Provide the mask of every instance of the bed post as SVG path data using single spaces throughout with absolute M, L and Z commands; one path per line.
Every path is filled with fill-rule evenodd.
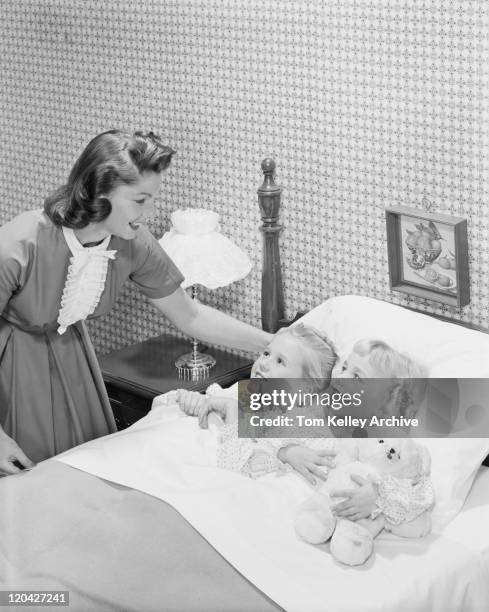
M 279 321 L 284 318 L 284 307 L 279 245 L 278 240 L 282 227 L 278 222 L 280 204 L 281 188 L 275 184 L 273 175 L 275 168 L 275 163 L 273 159 L 267 158 L 262 161 L 261 165 L 264 175 L 264 181 L 257 191 L 262 223 L 260 230 L 263 234 L 263 250 L 261 304 L 262 327 L 265 331 L 274 333 L 279 327 Z

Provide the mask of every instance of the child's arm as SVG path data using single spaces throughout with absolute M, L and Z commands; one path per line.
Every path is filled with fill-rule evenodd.
M 289 465 L 313 485 L 317 484 L 317 479 L 324 480 L 326 479 L 329 467 L 333 467 L 334 463 L 333 459 L 337 452 L 332 442 L 331 448 L 327 448 L 329 439 L 309 439 L 299 440 L 279 441 L 287 444 L 281 444 L 277 452 L 278 459 L 284 463 Z M 317 446 L 313 449 L 309 446 Z
M 274 455 L 262 442 L 251 438 L 239 438 L 238 433 L 238 423 L 234 421 L 222 427 L 220 434 L 220 444 L 217 450 L 217 466 L 221 468 L 241 473 L 252 478 L 256 478 L 276 471 L 280 469 L 280 463 Z
M 360 486 L 352 489 L 342 490 L 337 490 L 329 494 L 333 498 L 338 497 L 347 498 L 331 507 L 332 511 L 336 516 L 348 519 L 354 521 L 364 518 L 371 517 L 376 507 L 376 501 L 378 497 L 378 491 L 376 485 L 370 480 L 359 476 L 351 475 L 351 480 Z
M 425 511 L 432 507 L 434 500 L 434 494 L 432 484 L 429 478 L 423 478 L 414 484 L 411 479 L 401 479 L 390 476 L 382 476 L 374 482 L 360 477 L 352 476 L 352 480 L 361 486 L 355 489 L 336 491 L 331 497 L 346 497 L 345 500 L 336 505 L 333 509 L 336 516 L 356 520 L 363 518 L 374 518 L 382 513 L 388 522 L 394 525 L 398 525 L 402 523 L 412 521 Z
M 373 518 L 382 513 L 391 524 L 396 525 L 414 520 L 421 514 L 432 507 L 435 500 L 433 487 L 430 478 L 426 477 L 421 478 L 418 482 L 414 483 L 409 479 L 400 479 L 390 476 L 385 476 L 379 479 L 377 486 L 378 492 L 378 496 L 375 503 L 376 506 L 372 513 Z
M 205 403 L 201 408 L 198 415 L 199 425 L 202 428 L 207 429 L 209 424 L 209 417 L 212 413 L 219 415 L 226 424 L 237 423 L 238 417 L 238 404 L 237 399 L 225 397 L 207 397 Z
M 176 392 L 176 401 L 183 412 L 190 416 L 198 416 L 201 409 L 203 409 L 206 404 L 207 399 L 206 396 L 198 392 L 185 390 L 186 389 L 178 389 Z
M 218 466 L 235 471 L 254 478 L 270 473 L 296 470 L 307 480 L 313 484 L 317 482 L 316 478 L 323 480 L 327 477 L 328 468 L 333 465 L 332 458 L 336 453 L 333 440 L 325 439 L 277 439 L 273 438 L 253 439 L 239 438 L 237 422 L 230 421 L 221 431 L 221 443 L 218 449 Z M 316 446 L 316 449 L 308 448 L 305 443 Z M 332 448 L 325 448 L 325 444 Z
M 189 391 L 180 388 L 177 392 L 177 401 L 183 412 L 190 416 L 194 416 L 198 417 L 200 428 L 208 428 L 208 417 L 212 412 L 216 413 L 227 423 L 236 421 L 238 408 L 236 399 L 225 397 L 209 397 L 197 392 Z

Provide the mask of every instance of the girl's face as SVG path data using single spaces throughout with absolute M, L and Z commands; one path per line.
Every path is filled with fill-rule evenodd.
M 116 187 L 109 193 L 105 195 L 112 205 L 111 214 L 98 225 L 108 234 L 130 240 L 134 238 L 140 225 L 145 223 L 154 213 L 154 199 L 160 190 L 162 174 L 150 171 L 141 174 L 138 181 L 129 185 L 123 184 Z
M 304 357 L 302 349 L 298 341 L 287 333 L 274 337 L 267 347 L 254 363 L 251 372 L 251 378 L 273 378 L 294 379 L 303 378 L 303 369 Z
M 337 378 L 350 378 L 354 379 L 377 378 L 383 378 L 384 373 L 371 364 L 369 355 L 362 356 L 354 351 L 352 351 L 342 366 L 341 372 L 337 374 Z
M 353 416 L 369 416 L 375 414 L 376 416 L 383 417 L 389 412 L 390 402 L 394 389 L 399 385 L 395 380 L 386 377 L 387 374 L 370 363 L 370 355 L 361 356 L 353 350 L 343 364 L 341 372 L 335 373 L 335 387 L 338 391 L 348 393 L 361 393 L 362 397 L 362 404 L 358 408 L 358 412 Z M 373 382 L 368 379 L 378 379 Z M 336 379 L 341 379 L 337 384 Z

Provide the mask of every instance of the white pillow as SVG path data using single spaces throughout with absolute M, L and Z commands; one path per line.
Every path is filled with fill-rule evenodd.
M 427 315 L 411 311 L 399 306 L 367 297 L 350 295 L 331 298 L 309 312 L 300 320 L 324 331 L 335 344 L 341 358 L 345 359 L 358 339 L 383 339 L 395 349 L 406 353 L 415 361 L 426 366 L 431 378 L 489 378 L 489 335 L 454 324 L 441 321 Z
M 325 333 L 334 343 L 341 360 L 346 358 L 356 341 L 363 339 L 381 339 L 397 350 L 408 354 L 413 360 L 427 368 L 428 376 L 432 378 L 489 378 L 489 334 L 467 329 L 460 325 L 443 322 L 424 314 L 414 312 L 398 306 L 366 297 L 349 295 L 331 298 L 305 315 L 301 321 Z M 442 529 L 461 509 L 480 465 L 489 452 L 489 438 L 445 438 L 424 438 L 420 441 L 429 449 L 432 460 L 431 474 L 436 496 L 436 504 L 433 513 L 433 529 Z M 470 386 L 459 380 L 461 403 Z M 488 397 L 484 396 L 477 402 L 489 412 Z

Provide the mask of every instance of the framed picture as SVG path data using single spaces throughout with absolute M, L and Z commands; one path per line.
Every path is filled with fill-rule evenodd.
M 468 304 L 470 300 L 468 254 L 467 219 L 441 214 L 428 213 L 416 208 L 399 206 L 386 209 L 386 218 L 390 283 L 391 289 L 460 308 Z

